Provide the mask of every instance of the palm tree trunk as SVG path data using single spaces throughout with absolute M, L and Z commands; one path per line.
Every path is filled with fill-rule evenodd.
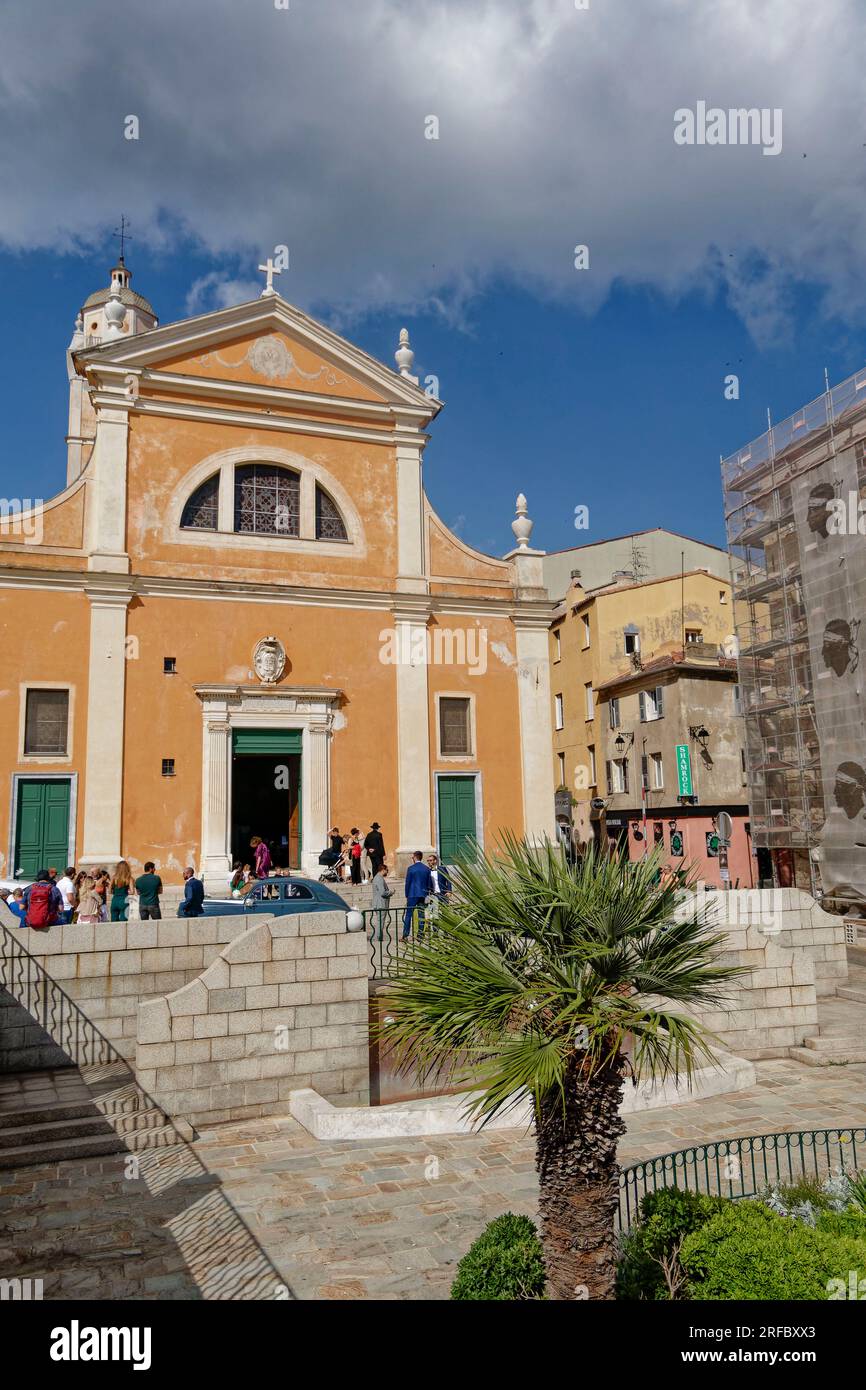
M 548 1297 L 557 1300 L 586 1298 L 608 1300 L 614 1297 L 615 1262 L 614 1221 L 619 1200 L 617 1144 L 626 1127 L 619 1114 L 623 1088 L 623 1060 L 617 1056 L 611 1065 L 598 1069 L 588 1081 L 582 1075 L 578 1053 L 565 1082 L 565 1103 L 558 1095 L 543 1103 L 537 1126 L 536 1157 L 540 1186 L 539 1208 Z

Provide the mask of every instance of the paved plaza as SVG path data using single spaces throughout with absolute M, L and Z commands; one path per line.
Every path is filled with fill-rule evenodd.
M 488 1221 L 505 1210 L 535 1214 L 537 1191 L 532 1137 L 512 1129 L 479 1135 L 321 1144 L 290 1119 L 266 1119 L 203 1130 L 193 1152 L 156 1155 L 143 1161 L 139 1177 L 125 1177 L 126 1155 L 72 1161 L 0 1174 L 0 1199 L 5 1210 L 0 1261 L 11 1272 L 44 1280 L 45 1298 L 103 1298 L 292 1297 L 300 1299 L 447 1299 L 456 1263 Z M 866 1125 L 866 1064 L 810 1069 L 787 1059 L 757 1064 L 757 1084 L 747 1091 L 630 1116 L 619 1154 L 624 1164 L 710 1139 L 794 1129 Z

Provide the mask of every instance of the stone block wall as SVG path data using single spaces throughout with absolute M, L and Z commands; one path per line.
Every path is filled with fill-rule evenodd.
M 271 918 L 250 927 L 224 947 L 199 976 L 164 996 L 139 1005 L 135 1069 L 140 1083 L 169 1113 L 199 1124 L 287 1113 L 291 1091 L 310 1087 L 339 1104 L 367 1104 L 369 1095 L 367 944 L 366 933 L 348 933 L 343 911 Z
M 819 996 L 833 995 L 838 985 L 847 982 L 848 974 L 844 919 L 840 916 L 825 911 L 816 900 L 802 890 L 794 888 L 771 890 L 778 903 L 778 918 L 781 930 L 777 938 L 780 944 L 809 957 L 814 962 L 816 991 Z
M 168 994 L 202 973 L 228 942 L 248 929 L 249 918 L 239 915 L 220 917 L 56 926 L 42 932 L 20 931 L 22 945 L 77 1004 L 129 1063 L 134 1065 L 139 1003 L 144 999 Z

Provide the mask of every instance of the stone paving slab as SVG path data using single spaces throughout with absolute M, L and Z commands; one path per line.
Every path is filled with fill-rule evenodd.
M 457 1262 L 488 1221 L 507 1210 L 535 1215 L 537 1200 L 533 1138 L 517 1130 L 399 1140 L 319 1143 L 288 1116 L 223 1125 L 203 1133 L 194 1148 L 209 1173 L 203 1197 L 178 1182 L 144 1184 L 123 1178 L 124 1155 L 62 1163 L 0 1174 L 0 1201 L 5 1217 L 0 1235 L 0 1273 L 44 1278 L 46 1299 L 232 1297 L 257 1263 L 253 1245 L 240 1236 L 228 1213 L 238 1213 L 291 1294 L 299 1299 L 410 1300 L 447 1298 Z M 814 1071 L 788 1059 L 758 1063 L 756 1085 L 745 1092 L 629 1115 L 619 1157 L 623 1165 L 707 1140 L 796 1129 L 866 1126 L 866 1063 Z M 221 1257 L 210 1250 L 206 1269 L 201 1266 L 200 1207 L 212 1201 L 220 1193 L 220 1219 L 236 1244 Z

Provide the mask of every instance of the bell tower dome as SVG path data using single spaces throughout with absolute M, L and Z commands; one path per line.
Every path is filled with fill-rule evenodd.
M 67 371 L 69 383 L 69 418 L 67 440 L 67 486 L 78 477 L 88 462 L 96 431 L 96 416 L 89 396 L 87 382 L 77 373 L 72 358 L 73 352 L 134 335 L 158 327 L 158 319 L 150 302 L 131 288 L 131 276 L 122 251 L 111 270 L 109 285 L 91 294 L 80 309 L 67 353 Z

